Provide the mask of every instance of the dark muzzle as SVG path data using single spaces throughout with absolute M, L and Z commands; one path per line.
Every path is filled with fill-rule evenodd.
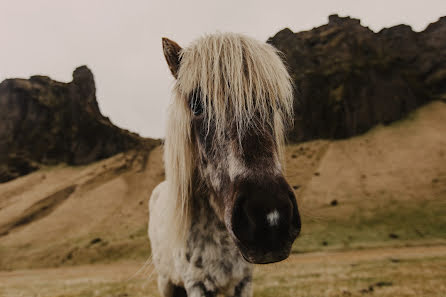
M 236 187 L 235 200 L 233 206 L 231 222 L 232 230 L 236 238 L 236 242 L 242 254 L 247 261 L 258 264 L 277 262 L 286 259 L 289 255 L 293 243 L 300 232 L 301 223 L 295 196 L 284 178 L 282 176 L 272 179 L 257 181 L 243 181 Z

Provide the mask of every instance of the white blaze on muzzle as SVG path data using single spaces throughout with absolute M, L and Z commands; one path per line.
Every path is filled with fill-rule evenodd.
M 266 215 L 267 222 L 268 222 L 270 226 L 277 226 L 279 222 L 280 215 L 278 211 L 275 208 L 275 210 Z

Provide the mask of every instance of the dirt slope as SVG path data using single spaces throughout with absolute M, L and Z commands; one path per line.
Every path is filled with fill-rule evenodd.
M 304 189 L 300 196 L 303 204 L 307 207 L 313 208 L 317 206 L 329 205 L 331 201 L 336 200 L 340 203 L 374 203 L 387 202 L 391 200 L 423 200 L 445 198 L 446 192 L 446 104 L 442 102 L 435 102 L 421 108 L 406 119 L 389 126 L 379 126 L 368 133 L 364 135 L 347 140 L 335 141 L 317 141 L 289 147 L 288 152 L 288 178 L 290 182 L 304 185 Z
M 434 102 L 418 110 L 408 118 L 389 126 L 376 128 L 364 135 L 347 140 L 337 141 L 316 141 L 289 146 L 287 152 L 287 178 L 295 189 L 303 217 L 303 235 L 295 244 L 295 252 L 331 248 L 335 249 L 374 245 L 440 244 L 446 242 L 446 222 L 444 216 L 446 204 L 446 103 Z M 150 252 L 146 235 L 147 201 L 154 186 L 164 179 L 162 160 L 162 148 L 158 147 L 150 153 L 139 151 L 131 151 L 90 165 L 75 167 L 67 166 L 47 167 L 31 174 L 0 185 L 0 270 L 116 261 L 118 259 L 144 259 Z
M 393 246 L 446 243 L 446 160 L 446 104 L 442 102 L 434 102 L 419 109 L 407 118 L 388 126 L 379 126 L 361 136 L 339 141 L 316 141 L 288 147 L 288 179 L 295 188 L 303 217 L 303 229 L 302 234 L 295 244 L 295 251 L 307 251 L 323 249 L 339 249 L 389 245 Z
M 134 255 L 141 251 L 148 252 L 148 240 L 146 239 L 147 201 L 154 186 L 165 177 L 162 167 L 161 148 L 157 148 L 150 153 L 134 151 L 116 156 L 87 166 L 77 167 L 60 166 L 44 169 L 0 186 L 0 263 L 0 268 L 39 266 L 55 266 L 64 264 L 89 263 L 99 260 L 103 261 L 108 259 L 130 254 Z

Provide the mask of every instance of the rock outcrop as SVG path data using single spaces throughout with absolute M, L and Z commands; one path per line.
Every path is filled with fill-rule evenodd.
M 431 24 L 422 32 L 414 32 L 407 24 L 384 29 L 377 33 L 361 25 L 359 20 L 335 15 L 331 15 L 327 24 L 309 31 L 295 33 L 285 28 L 267 41 L 283 52 L 296 86 L 295 110 L 296 114 L 295 125 L 289 136 L 290 141 L 296 142 L 320 138 L 336 139 L 350 137 L 364 132 L 379 123 L 386 124 L 404 117 L 408 112 L 429 101 L 438 99 L 446 101 L 446 17 L 442 17 L 435 23 Z
M 331 15 L 327 24 L 309 31 L 294 33 L 286 28 L 267 41 L 283 52 L 296 86 L 295 115 L 295 125 L 288 138 L 292 143 L 321 138 L 332 139 L 345 138 L 360 134 L 379 124 L 386 124 L 404 117 L 407 113 L 432 100 L 446 100 L 446 17 L 441 18 L 421 32 L 414 32 L 408 25 L 399 25 L 376 33 L 361 25 L 359 20 Z M 44 76 L 34 76 L 29 79 L 8 79 L 0 83 L 0 183 L 36 170 L 43 164 L 54 164 L 62 162 L 73 165 L 86 164 L 140 146 L 150 149 L 161 142 L 142 138 L 135 134 L 117 127 L 101 114 L 95 95 L 95 83 L 91 71 L 83 65 L 73 72 L 73 82 L 61 83 Z
M 138 135 L 114 126 L 109 119 L 101 114 L 96 98 L 94 76 L 86 66 L 82 66 L 73 71 L 73 80 L 69 83 L 65 83 L 54 81 L 45 76 L 34 76 L 29 79 L 7 79 L 0 84 L 0 182 L 4 182 L 36 170 L 43 164 L 54 164 L 62 162 L 73 165 L 86 164 L 142 145 L 150 149 L 159 142 L 139 137 Z

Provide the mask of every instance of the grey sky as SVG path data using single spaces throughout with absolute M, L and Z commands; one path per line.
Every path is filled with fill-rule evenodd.
M 410 24 L 415 31 L 420 31 L 446 13 L 446 0 L 413 1 L 409 0 L 361 0 L 259 1 L 227 0 L 140 1 L 84 0 L 69 1 L 65 0 L 22 0 L 8 1 L 0 0 L 0 80 L 15 77 L 28 77 L 35 74 L 47 75 L 57 80 L 68 82 L 75 67 L 85 64 L 94 72 L 97 89 L 97 95 L 101 111 L 119 126 L 149 137 L 163 137 L 167 107 L 170 100 L 170 91 L 173 81 L 162 54 L 161 37 L 166 36 L 183 46 L 205 33 L 232 31 L 244 33 L 263 41 L 285 27 L 298 31 L 307 30 L 326 23 L 328 15 L 336 13 L 361 19 L 362 24 L 375 31 L 401 23 Z

